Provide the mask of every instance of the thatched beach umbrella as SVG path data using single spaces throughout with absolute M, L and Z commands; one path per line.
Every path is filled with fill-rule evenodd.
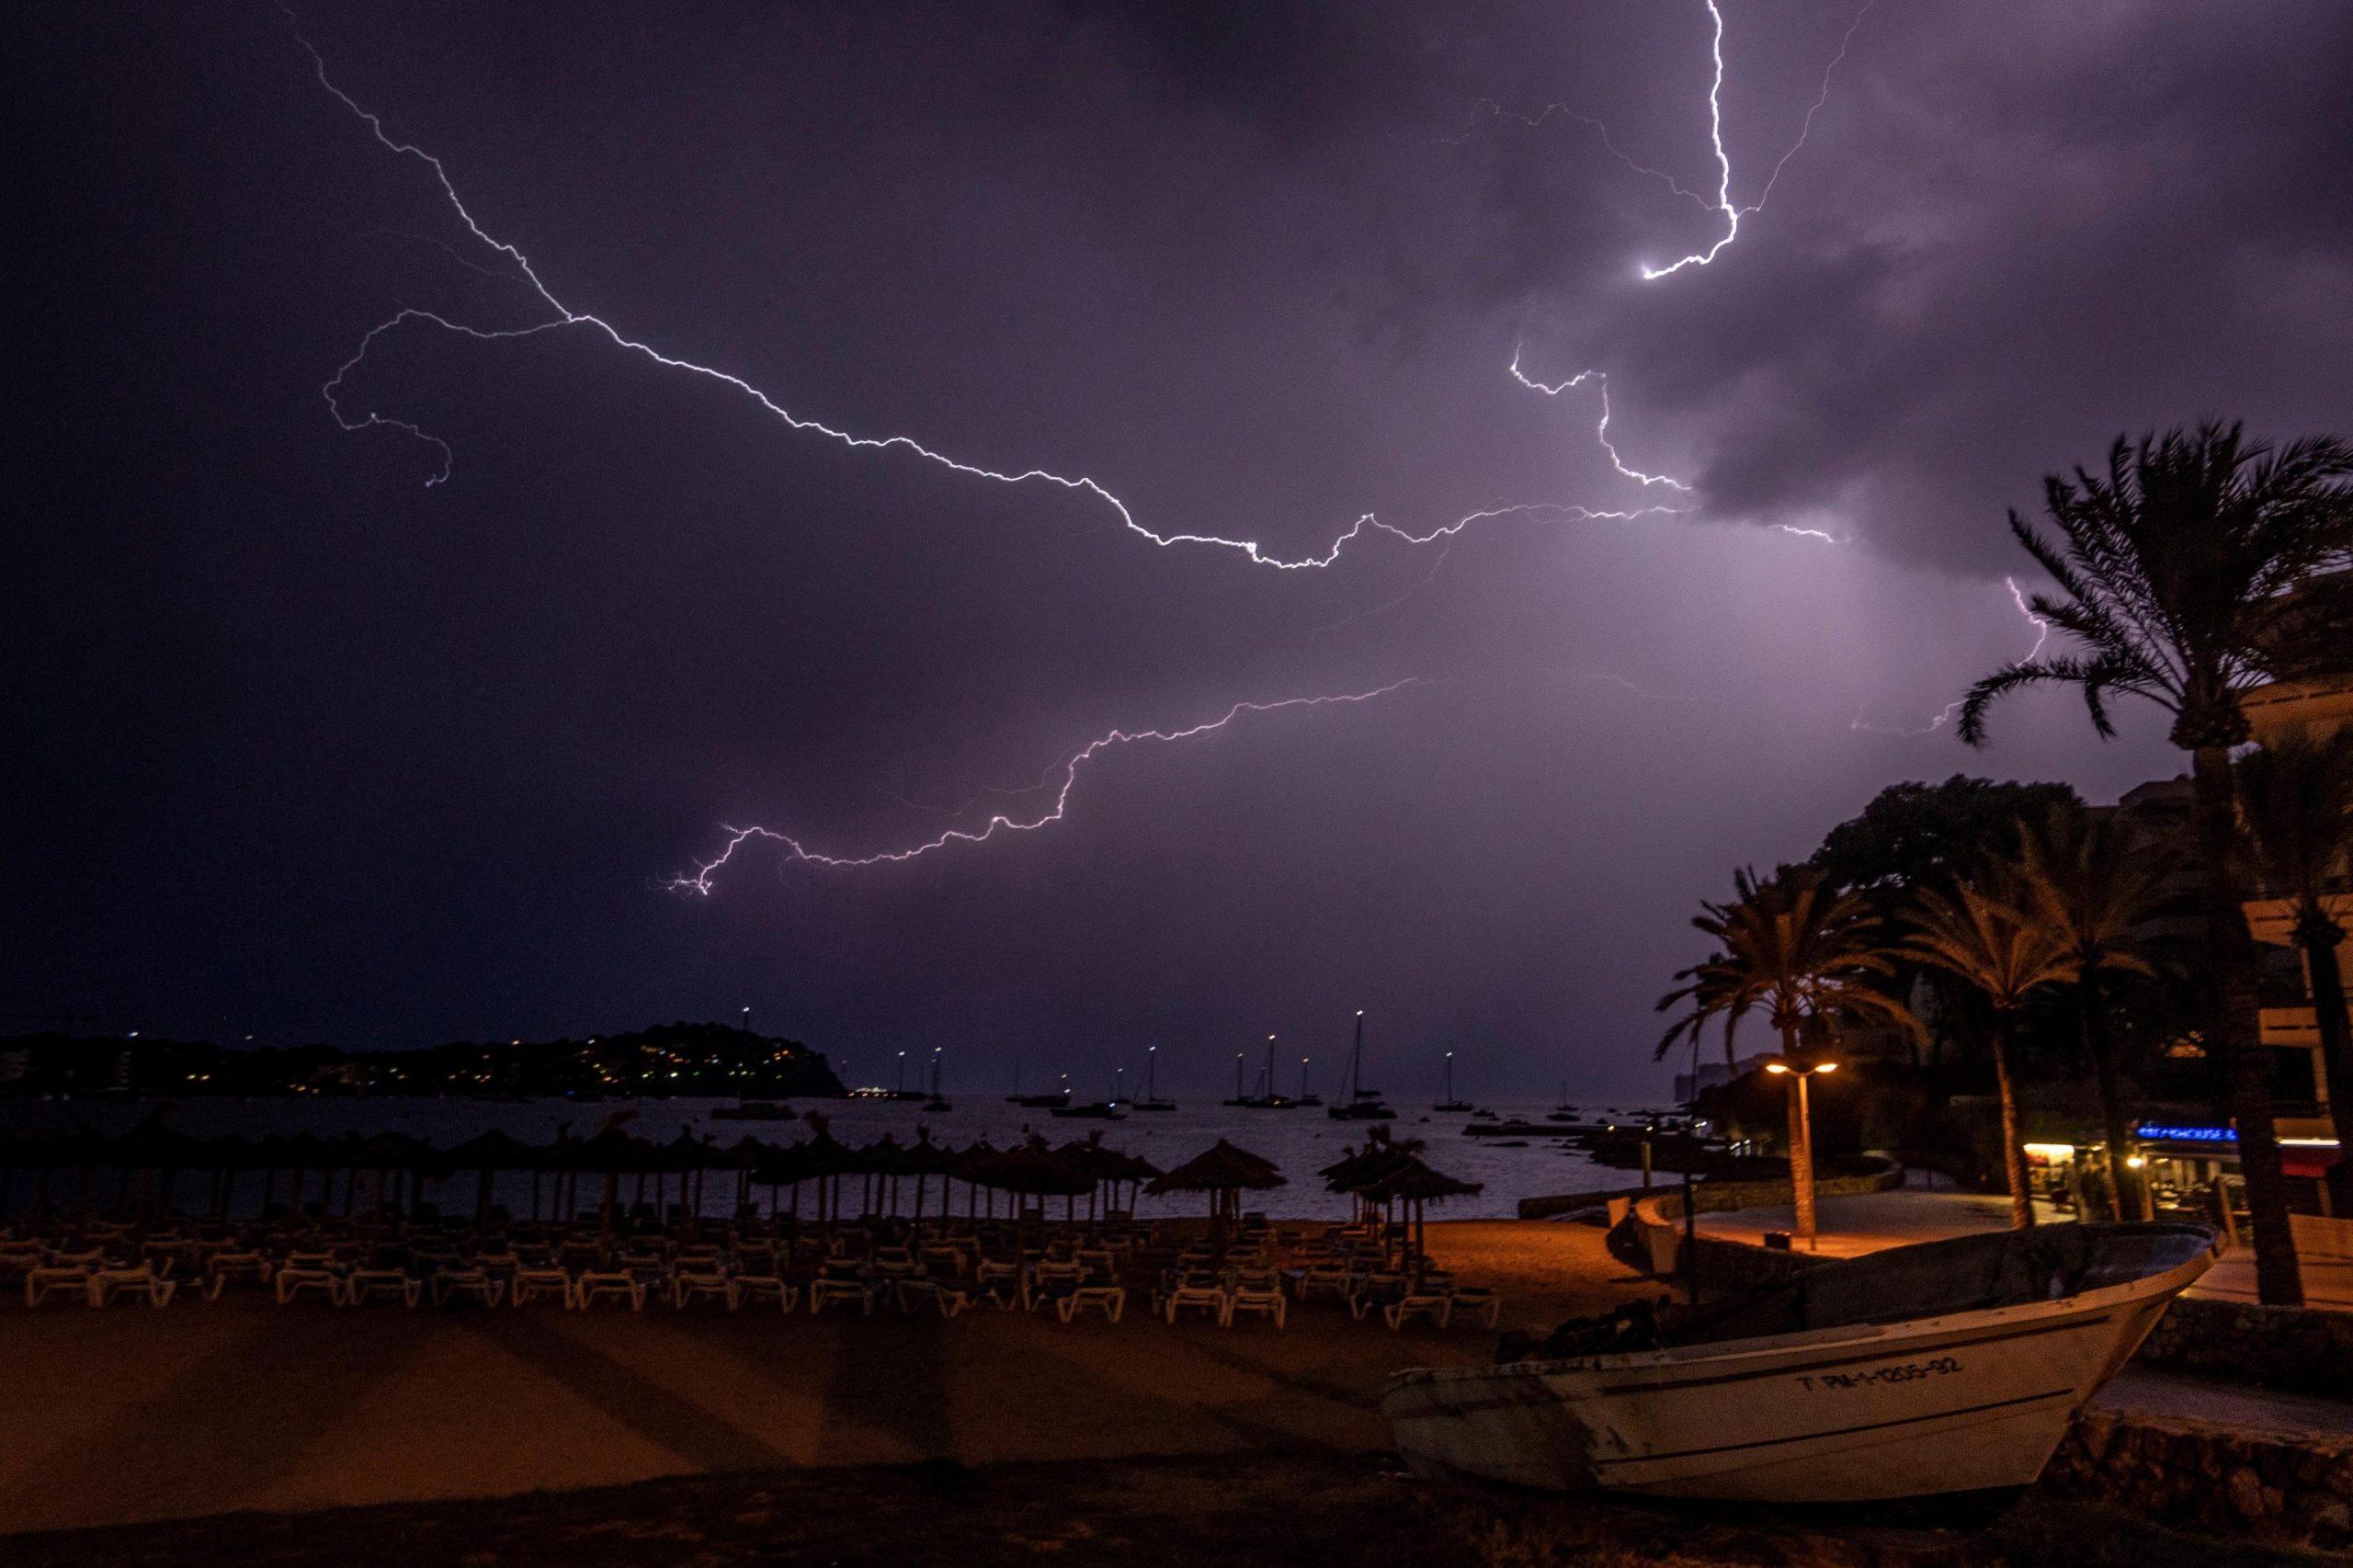
M 478 1224 L 485 1220 L 493 1193 L 494 1172 L 533 1169 L 541 1153 L 494 1128 L 449 1149 L 441 1155 L 442 1162 L 451 1170 L 473 1169 L 479 1172 L 475 1219 Z
M 1242 1190 L 1266 1190 L 1287 1184 L 1277 1165 L 1221 1138 L 1211 1149 L 1146 1184 L 1144 1192 L 1155 1196 L 1179 1192 L 1207 1192 L 1211 1199 L 1211 1215 L 1213 1230 L 1220 1230 L 1238 1216 Z
M 817 1182 L 819 1223 L 830 1223 L 838 1220 L 840 1177 L 857 1169 L 854 1153 L 831 1135 L 828 1117 L 813 1111 L 804 1114 L 804 1119 L 813 1129 L 812 1136 L 796 1146 L 795 1153 L 806 1176 Z
M 1417 1273 L 1426 1261 L 1425 1213 L 1427 1203 L 1475 1194 L 1483 1190 L 1483 1184 L 1463 1182 L 1436 1170 L 1411 1154 L 1404 1155 L 1392 1169 L 1359 1190 L 1375 1202 L 1402 1204 L 1407 1211 L 1414 1269 Z
M 889 1133 L 853 1153 L 854 1167 L 865 1179 L 862 1185 L 862 1217 L 872 1218 L 879 1209 L 888 1214 L 895 1214 L 896 1183 L 899 1176 L 905 1174 L 904 1149 Z
M 972 1165 L 972 1179 L 1018 1197 L 1033 1196 L 1041 1198 L 1059 1195 L 1070 1199 L 1094 1189 L 1093 1179 L 1059 1158 L 1041 1139 L 1033 1137 L 1029 1142 Z M 1026 1228 L 1026 1209 L 1017 1207 L 1017 1246 L 1022 1244 Z
M 152 1111 L 134 1127 L 108 1145 L 104 1158 L 119 1174 L 119 1201 L 129 1202 L 133 1172 L 139 1176 L 138 1191 L 142 1199 L 148 1189 L 147 1178 L 151 1174 L 155 1177 L 154 1190 L 160 1207 L 168 1212 L 178 1172 L 203 1160 L 202 1142 L 165 1126 L 159 1111 Z
M 929 1127 L 918 1124 L 915 1142 L 905 1149 L 901 1157 L 902 1168 L 915 1180 L 913 1222 L 919 1228 L 924 1216 L 926 1179 L 935 1175 L 942 1181 L 941 1206 L 944 1213 L 947 1203 L 947 1179 L 960 1164 L 957 1152 L 932 1142 Z
M 999 1151 L 983 1138 L 953 1153 L 949 1175 L 966 1182 L 968 1189 L 968 1221 L 977 1219 L 981 1196 L 986 1187 L 976 1173 L 984 1172 L 987 1165 L 997 1157 Z M 994 1219 L 994 1196 L 992 1191 L 990 1201 L 990 1215 Z M 947 1202 L 943 1193 L 943 1209 Z
M 1369 1218 L 1371 1205 L 1364 1190 L 1410 1160 L 1425 1146 L 1420 1139 L 1393 1142 L 1388 1128 L 1376 1126 L 1369 1129 L 1367 1141 L 1362 1148 L 1346 1152 L 1341 1159 L 1322 1168 L 1319 1173 L 1326 1177 L 1326 1190 L 1352 1195 L 1359 1220 Z
M 714 1148 L 710 1154 L 712 1168 L 734 1171 L 737 1177 L 733 1216 L 739 1220 L 746 1216 L 750 1204 L 750 1187 L 756 1171 L 775 1151 L 775 1147 L 751 1134 L 745 1134 L 733 1144 L 722 1149 Z

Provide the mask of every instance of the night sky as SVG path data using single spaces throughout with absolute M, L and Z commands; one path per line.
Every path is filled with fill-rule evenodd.
M 292 24 L 266 4 L 13 10 L 16 503 L 1 563 L 1 1031 L 65 1008 L 150 1033 L 388 1046 L 739 1015 L 877 1075 L 893 1051 L 946 1044 L 950 1085 L 1161 1053 L 1165 1087 L 1219 1086 L 1235 1049 L 1271 1031 L 1335 1063 L 1361 1006 L 1390 1092 L 1425 1094 L 1448 1047 L 1471 1095 L 1654 1091 L 1653 1002 L 1701 941 L 1686 919 L 1740 865 L 1800 857 L 1886 782 L 1966 771 L 2070 780 L 2097 801 L 2178 767 L 2153 710 L 2102 745 L 2063 694 L 2018 700 L 1973 755 L 1931 717 L 2035 638 L 2002 581 L 2022 566 L 2001 517 L 2118 434 L 2222 414 L 2273 436 L 2353 426 L 2353 6 L 1880 2 L 1860 17 L 1804 144 L 1711 265 L 1640 276 L 1720 239 L 1703 0 L 1490 6 L 298 6 L 337 85 L 443 162 L 472 214 L 574 310 L 858 437 L 907 436 L 973 467 L 1092 478 L 1147 528 L 1319 556 L 1365 512 L 1412 535 L 1518 506 L 1424 545 L 1368 528 L 1325 569 L 1279 570 L 1218 545 L 1154 543 L 1088 491 L 990 480 L 793 430 L 735 388 L 631 354 L 588 324 L 484 341 L 415 324 L 382 334 L 342 385 L 342 409 L 428 430 L 453 456 L 390 425 L 345 433 L 321 391 L 376 324 L 407 307 L 494 332 L 553 319 L 512 260 L 469 233 L 423 162 L 392 153 L 318 82 Z M 1745 207 L 1798 138 L 1855 8 L 1723 0 L 1722 142 Z M 753 822 L 858 857 L 1051 806 L 1028 785 L 1108 730 L 1197 725 L 1239 703 L 1363 691 L 1410 677 L 1376 701 L 1251 715 L 1191 742 L 1114 747 L 1081 769 L 1062 824 L 858 871 L 795 863 L 755 842 L 696 896 L 665 890 Z M 1620 457 L 1688 491 L 1625 478 L 1595 438 L 1601 379 L 1548 397 L 1511 375 L 1606 374 Z

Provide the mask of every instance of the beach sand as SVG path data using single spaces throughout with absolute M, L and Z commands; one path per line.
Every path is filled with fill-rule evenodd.
M 256 1295 L 203 1308 L 0 1311 L 0 1533 L 165 1519 L 244 1509 L 286 1511 L 603 1486 L 685 1475 L 826 1466 L 1117 1460 L 1151 1455 L 1359 1454 L 1386 1446 L 1374 1396 L 1394 1370 L 1487 1359 L 1493 1337 L 1478 1328 L 1394 1333 L 1323 1302 L 1295 1312 L 1286 1332 L 1246 1320 L 1232 1330 L 1150 1320 L 1138 1299 L 1122 1324 L 1061 1324 L 980 1308 L 955 1321 L 670 1312 L 570 1314 L 540 1307 L 456 1313 L 301 1304 L 280 1310 Z M 1433 1257 L 1506 1295 L 1505 1326 L 1537 1327 L 1660 1290 L 1607 1256 L 1598 1229 L 1576 1224 L 1466 1221 L 1428 1226 Z

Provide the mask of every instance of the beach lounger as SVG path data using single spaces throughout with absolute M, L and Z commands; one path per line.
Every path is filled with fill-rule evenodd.
M 590 1270 L 582 1273 L 574 1284 L 571 1304 L 573 1310 L 585 1312 L 597 1300 L 608 1299 L 627 1301 L 633 1312 L 642 1312 L 647 1288 L 632 1272 L 625 1270 Z
M 242 1280 L 259 1285 L 266 1285 L 270 1281 L 274 1267 L 267 1256 L 259 1251 L 244 1250 L 222 1250 L 213 1252 L 204 1264 L 203 1272 L 210 1283 L 209 1288 L 215 1297 L 222 1284 L 232 1280 Z
M 1456 1315 L 1480 1321 L 1483 1327 L 1492 1330 L 1497 1326 L 1502 1302 L 1500 1295 L 1489 1287 L 1456 1287 L 1451 1293 L 1452 1312 Z
M 738 1274 L 729 1280 L 728 1306 L 731 1311 L 740 1311 L 745 1302 L 774 1299 L 782 1313 L 790 1313 L 797 1303 L 799 1293 L 797 1288 L 773 1273 L 761 1274 Z
M 1020 1265 L 983 1259 L 976 1266 L 975 1281 L 981 1291 L 1005 1311 L 1014 1311 L 1022 1304 L 1024 1272 Z
M 732 1303 L 733 1293 L 728 1278 L 712 1259 L 708 1268 L 699 1267 L 683 1268 L 670 1279 L 670 1294 L 674 1310 L 682 1310 L 694 1299 L 710 1300 L 724 1304 Z
M 934 1307 L 943 1318 L 953 1319 L 969 1304 L 970 1299 L 965 1292 L 946 1286 L 935 1280 L 902 1278 L 893 1282 L 897 1307 L 904 1313 L 911 1312 L 925 1305 Z
M 1024 1290 L 1024 1303 L 1027 1310 L 1033 1311 L 1044 1304 L 1055 1304 L 1086 1283 L 1086 1272 L 1083 1265 L 1074 1261 L 1045 1261 L 1033 1266 Z
M 1205 1311 L 1222 1326 L 1226 1321 L 1226 1292 L 1221 1288 L 1210 1284 L 1182 1283 L 1169 1290 L 1163 1299 L 1163 1312 L 1167 1322 L 1174 1325 L 1180 1312 L 1187 1310 Z
M 78 1266 L 67 1267 L 51 1264 L 35 1267 L 27 1270 L 24 1280 L 25 1298 L 28 1308 L 36 1307 L 51 1294 L 65 1294 L 83 1301 L 89 1300 L 90 1269 Z
M 330 1304 L 341 1305 L 346 1298 L 347 1286 L 343 1277 L 333 1270 L 323 1267 L 295 1267 L 290 1264 L 277 1270 L 272 1278 L 278 1305 L 286 1306 L 298 1295 L 312 1293 L 324 1296 Z
M 1408 1279 L 1402 1274 L 1375 1273 L 1365 1276 L 1358 1283 L 1349 1303 L 1352 1316 L 1359 1322 L 1375 1310 L 1383 1310 L 1403 1301 L 1410 1292 Z
M 1327 1294 L 1344 1301 L 1352 1294 L 1353 1277 L 1346 1267 L 1308 1267 L 1296 1275 L 1295 1294 L 1298 1300 L 1304 1301 L 1318 1294 Z
M 143 1263 L 136 1267 L 104 1268 L 90 1272 L 85 1289 L 89 1304 L 96 1309 L 111 1304 L 117 1298 L 127 1295 L 142 1298 L 152 1307 L 160 1308 L 168 1303 L 176 1289 L 176 1283 L 160 1275 L 151 1264 Z
M 574 1283 L 572 1276 L 563 1268 L 551 1266 L 533 1267 L 526 1266 L 515 1269 L 508 1299 L 513 1306 L 519 1308 L 529 1301 L 545 1295 L 554 1295 L 564 1309 L 570 1310 L 574 1303 Z
M 1220 1326 L 1231 1328 L 1236 1313 L 1251 1313 L 1269 1317 L 1279 1330 L 1287 1325 L 1287 1302 L 1279 1286 L 1279 1276 L 1267 1270 L 1238 1270 L 1226 1292 Z
M 1384 1320 L 1392 1331 L 1400 1330 L 1406 1323 L 1419 1319 L 1430 1322 L 1442 1330 L 1448 1326 L 1452 1306 L 1452 1298 L 1447 1294 L 1415 1291 L 1381 1308 Z
M 398 1300 L 405 1307 L 414 1309 L 422 1296 L 424 1284 L 397 1267 L 354 1269 L 346 1278 L 343 1304 L 348 1307 L 360 1305 L 375 1300 Z
M 862 1315 L 870 1316 L 873 1311 L 874 1290 L 863 1281 L 841 1278 L 819 1278 L 809 1286 L 807 1295 L 812 1315 L 819 1315 L 827 1305 L 838 1302 L 857 1304 Z
M 1090 1310 L 1097 1311 L 1110 1323 L 1119 1324 L 1124 1312 L 1126 1291 L 1118 1285 L 1083 1285 L 1057 1301 L 1057 1309 L 1062 1322 L 1067 1324 L 1082 1312 Z
M 438 1309 L 458 1299 L 472 1299 L 486 1308 L 495 1308 L 506 1291 L 506 1281 L 481 1267 L 456 1267 L 436 1270 L 429 1281 L 432 1304 Z

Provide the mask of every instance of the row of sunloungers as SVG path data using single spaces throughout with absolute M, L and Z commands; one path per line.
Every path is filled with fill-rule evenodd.
M 1313 1238 L 1257 1224 L 1222 1253 L 1197 1246 L 1157 1267 L 1140 1256 L 1157 1244 L 1149 1226 L 1104 1226 L 1017 1253 L 1000 1233 L 870 1233 L 730 1234 L 716 1242 L 659 1233 L 620 1236 L 554 1233 L 529 1240 L 402 1232 L 258 1235 L 219 1228 L 205 1235 L 96 1224 L 70 1236 L 0 1236 L 0 1286 L 20 1281 L 28 1308 L 62 1296 L 98 1307 L 123 1302 L 214 1301 L 230 1284 L 266 1288 L 281 1307 L 313 1299 L 334 1305 L 520 1307 L 540 1301 L 581 1312 L 599 1307 L 745 1310 L 935 1312 L 950 1319 L 978 1302 L 1025 1313 L 1051 1312 L 1065 1324 L 1089 1313 L 1120 1322 L 1133 1280 L 1149 1279 L 1152 1314 L 1172 1324 L 1194 1313 L 1230 1329 L 1238 1317 L 1258 1317 L 1283 1328 L 1294 1305 L 1330 1296 L 1361 1321 L 1377 1312 L 1392 1331 L 1418 1322 L 1444 1329 L 1459 1318 L 1495 1326 L 1501 1303 L 1491 1290 L 1460 1286 L 1436 1269 L 1401 1270 L 1379 1237 L 1342 1231 Z

